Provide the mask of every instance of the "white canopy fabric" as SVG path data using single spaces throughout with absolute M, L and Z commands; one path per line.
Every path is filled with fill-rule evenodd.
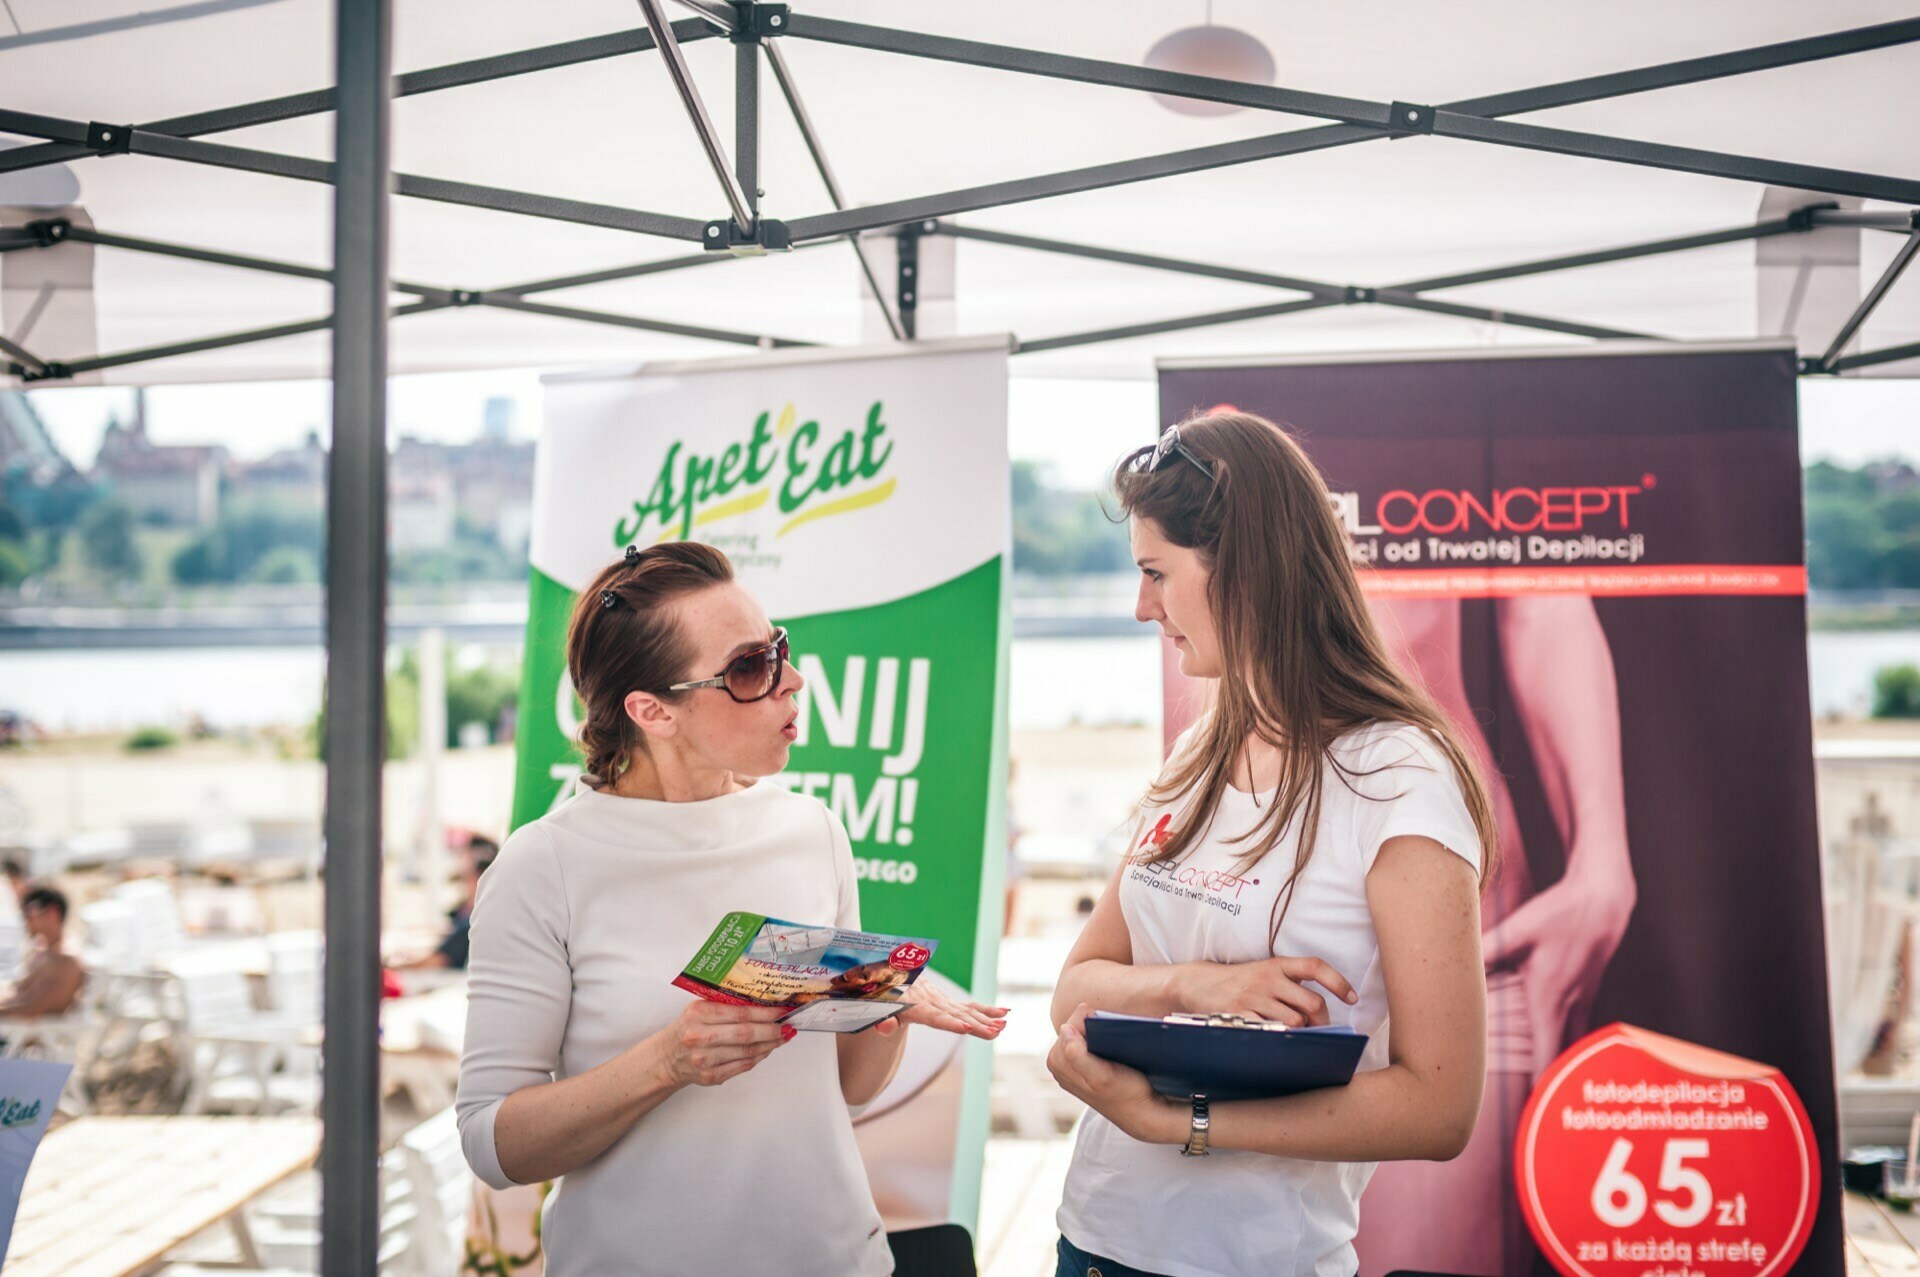
M 967 213 L 960 224 L 1345 283 L 1377 284 L 1739 226 L 1757 220 L 1765 188 L 1750 183 L 1428 136 L 1400 138 Z M 1468 6 L 1216 0 L 1212 20 L 1254 33 L 1273 51 L 1280 86 L 1376 100 L 1437 103 L 1908 18 L 1913 6 L 1884 0 L 1622 0 L 1598 6 L 1487 0 Z M 1323 124 L 1255 109 L 1206 119 L 1171 113 L 1144 93 L 783 38 L 783 50 L 850 203 L 872 203 Z M 393 159 L 396 170 L 708 220 L 727 207 L 657 53 L 646 52 L 396 100 Z M 325 0 L 7 0 L 0 8 L 0 108 L 75 120 L 135 123 L 327 86 L 333 5 Z M 1903 46 L 1517 117 L 1529 123 L 1901 177 L 1920 177 L 1909 121 L 1920 117 L 1920 44 Z M 74 200 L 99 230 L 326 267 L 330 248 L 330 187 L 132 154 L 0 176 L 0 226 L 37 215 L 21 205 Z M 1014 333 L 1022 340 L 1289 299 L 1277 290 L 965 241 L 956 244 L 956 331 Z M 1438 298 L 1686 339 L 1759 336 L 1754 242 L 1437 292 Z M 859 278 L 852 250 L 843 244 L 541 295 L 546 302 L 827 343 L 861 339 Z M 93 268 L 93 350 L 28 337 L 35 355 L 63 361 L 326 315 L 326 285 L 101 247 Z M 400 197 L 393 211 L 392 276 L 429 285 L 478 289 L 686 254 L 686 242 Z M 1585 341 L 1475 321 L 1363 305 L 1018 356 L 1017 375 L 1145 377 L 1155 357 Z M 795 0 L 796 12 L 1136 64 L 1166 32 L 1204 20 L 1204 0 L 933 4 Z M 470 308 L 395 320 L 391 371 L 575 365 L 726 354 L 738 347 L 499 310 Z M 397 6 L 394 67 L 402 72 L 645 25 L 633 0 L 409 0 Z M 324 375 L 328 341 L 322 332 L 107 370 L 105 380 L 149 383 Z M 832 208 L 770 75 L 762 75 L 761 177 L 766 215 L 790 220 Z M 685 53 L 721 136 L 732 140 L 733 49 L 715 38 L 687 44 Z M 215 134 L 222 143 L 326 159 L 331 115 Z M 1897 284 L 1861 336 L 1860 350 L 1920 341 L 1920 270 Z M 1903 242 L 1896 234 L 1860 232 L 1862 293 Z M 0 255 L 0 287 L 28 277 L 37 249 Z M 1914 360 L 1872 371 L 1916 375 Z M 1816 354 L 1831 333 L 1805 335 Z

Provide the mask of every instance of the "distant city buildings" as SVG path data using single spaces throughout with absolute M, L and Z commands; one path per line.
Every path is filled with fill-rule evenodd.
M 516 405 L 512 398 L 505 396 L 492 396 L 485 401 L 483 408 L 482 438 L 491 442 L 506 443 L 511 439 Z
M 136 396 L 132 422 L 110 419 L 91 476 L 106 496 L 125 504 L 139 523 L 194 528 L 210 527 L 219 517 L 223 480 L 231 463 L 228 452 L 221 446 L 163 446 L 154 444 L 147 435 L 143 396 Z
M 320 441 L 318 431 L 310 429 L 300 447 L 278 451 L 259 461 L 236 466 L 233 488 L 255 498 L 279 504 L 284 508 L 302 507 L 324 509 L 327 480 L 327 451 Z
M 28 394 L 0 391 L 0 583 L 17 584 L 32 576 L 79 586 L 106 569 L 100 557 L 120 537 L 137 564 L 147 552 L 166 556 L 146 561 L 180 583 L 311 582 L 323 561 L 329 454 L 319 431 L 310 429 L 299 444 L 256 459 L 236 459 L 225 445 L 169 445 L 152 439 L 140 394 L 108 421 L 92 464 L 83 471 L 65 454 Z M 389 456 L 388 526 L 395 581 L 443 582 L 523 579 L 530 537 L 534 443 L 515 441 L 515 399 L 501 396 L 486 400 L 470 443 L 441 443 L 403 434 Z M 171 535 L 151 540 L 139 529 L 170 530 Z
M 1896 495 L 1920 491 L 1920 475 L 1911 464 L 1900 460 L 1889 459 L 1868 463 L 1862 470 L 1871 480 L 1876 491 L 1885 495 Z
M 110 419 L 92 469 L 83 477 L 56 445 L 26 394 L 0 392 L 0 472 L 18 475 L 37 488 L 65 480 L 92 484 L 100 496 L 124 502 L 137 522 L 202 530 L 215 524 L 225 504 L 260 504 L 280 510 L 325 508 L 328 454 L 317 430 L 310 430 L 301 444 L 254 461 L 235 460 L 222 445 L 161 445 L 150 438 L 141 397 L 136 396 L 130 420 Z M 513 441 L 515 401 L 504 396 L 486 400 L 477 438 L 466 444 L 446 444 L 403 435 L 389 459 L 389 511 L 393 549 L 401 553 L 446 549 L 461 532 L 490 541 L 509 554 L 524 554 L 530 539 L 533 443 Z
M 394 549 L 403 549 L 403 503 L 408 524 L 404 539 L 414 548 L 433 548 L 450 543 L 458 525 L 484 535 L 509 554 L 525 554 L 530 536 L 534 444 L 512 442 L 505 432 L 511 421 L 511 400 L 489 400 L 482 436 L 469 444 L 441 444 L 403 435 L 390 460 Z M 443 527 L 445 539 L 431 544 L 415 540 Z
M 444 469 L 414 464 L 403 468 L 395 464 L 390 470 L 388 509 L 390 550 L 397 555 L 445 549 L 453 544 L 457 528 L 457 511 L 451 478 Z

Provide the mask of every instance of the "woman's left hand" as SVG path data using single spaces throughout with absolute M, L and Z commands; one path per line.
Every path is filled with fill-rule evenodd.
M 1543 1073 L 1561 1051 L 1563 1044 L 1585 1032 L 1591 1004 L 1629 923 L 1637 898 L 1632 880 L 1603 882 L 1564 878 L 1530 898 L 1488 929 L 1482 944 L 1486 971 L 1517 970 L 1523 976 L 1533 1027 L 1536 1075 Z
M 1155 1092 L 1142 1072 L 1094 1056 L 1087 1048 L 1084 1023 L 1089 1009 L 1083 1002 L 1063 1025 L 1047 1059 L 1048 1069 L 1063 1088 L 1115 1124 L 1129 1137 L 1148 1143 L 1184 1143 L 1190 1126 L 1187 1110 L 1169 1102 Z
M 1004 1029 L 1008 1007 L 986 1007 L 970 1002 L 959 1002 L 948 998 L 925 983 L 917 981 L 907 986 L 903 999 L 910 1006 L 902 1014 L 874 1026 L 874 1031 L 883 1036 L 891 1035 L 899 1024 L 921 1024 L 934 1029 L 992 1040 Z

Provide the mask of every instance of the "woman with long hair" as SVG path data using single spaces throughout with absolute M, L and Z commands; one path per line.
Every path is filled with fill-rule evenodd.
M 586 710 L 580 732 L 587 765 L 580 792 L 512 834 L 481 883 L 472 919 L 468 1024 L 456 1107 L 466 1159 L 489 1186 L 561 1181 L 544 1206 L 542 1238 L 548 1277 L 726 1272 L 872 1277 L 892 1272 L 892 1257 L 855 1146 L 848 1108 L 872 1101 L 898 1066 L 908 1023 L 992 1039 L 1005 1010 L 951 1002 L 916 981 L 905 1014 L 860 1034 L 797 1033 L 776 1022 L 782 1009 L 699 1001 L 669 984 L 726 912 L 739 910 L 856 930 L 861 925 L 850 842 L 841 822 L 820 803 L 768 780 L 788 763 L 802 681 L 790 662 L 787 632 L 774 627 L 718 549 L 690 542 L 627 550 L 580 594 L 567 631 L 568 672 Z
M 1392 662 L 1373 622 L 1326 486 L 1304 452 L 1279 426 L 1251 415 L 1223 412 L 1182 422 L 1119 464 L 1114 482 L 1142 579 L 1136 613 L 1175 643 L 1183 674 L 1212 681 L 1212 708 L 1179 739 L 1137 814 L 1128 853 L 1070 955 L 1052 1002 L 1059 1038 L 1048 1060 L 1056 1079 L 1092 1108 L 1081 1127 L 1060 1211 L 1060 1274 L 1353 1277 L 1359 1198 L 1377 1161 L 1456 1157 L 1473 1131 L 1485 1077 L 1485 995 L 1478 903 L 1498 848 L 1486 790 L 1439 707 Z M 1134 1014 L 1242 1013 L 1290 1024 L 1347 1024 L 1371 1039 L 1349 1085 L 1268 1100 L 1170 1102 L 1154 1093 L 1144 1075 L 1089 1054 L 1083 1030 L 1089 1007 Z

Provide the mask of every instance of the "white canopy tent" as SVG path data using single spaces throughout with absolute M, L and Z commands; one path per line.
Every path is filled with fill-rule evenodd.
M 1920 18 L 1876 0 L 1553 6 L 1498 0 L 1463 7 L 1222 4 L 1214 18 L 1254 32 L 1276 53 L 1278 88 L 1137 67 L 1156 39 L 1203 16 L 1202 2 L 920 6 L 846 0 L 787 6 L 680 0 L 703 15 L 667 25 L 658 0 L 406 0 L 0 0 L 0 142 L 0 272 L 0 384 L 331 376 L 335 393 L 329 488 L 326 1073 L 322 1107 L 323 1271 L 371 1272 L 379 1234 L 377 1004 L 386 502 L 385 381 L 389 371 L 550 366 L 696 355 L 728 344 L 850 343 L 873 330 L 858 280 L 871 278 L 889 331 L 1016 333 L 1020 371 L 1085 376 L 1144 375 L 1154 356 L 1483 344 L 1525 326 L 1528 341 L 1800 335 L 1813 373 L 1913 369 L 1920 360 L 1920 304 L 1895 279 L 1920 248 L 1909 129 L 1920 103 Z M 1173 115 L 1141 89 L 1243 106 L 1224 118 Z M 803 129 L 762 80 L 758 47 L 813 120 Z M 804 249 L 735 258 L 698 249 L 710 236 Z M 730 46 L 714 28 L 754 32 Z
M 1379 285 L 1747 226 L 1760 219 L 1764 184 L 1437 136 L 1387 139 L 961 213 L 954 224 L 1335 284 Z M 850 204 L 860 206 L 1324 125 L 1324 121 L 1252 108 L 1209 119 L 1175 114 L 1134 90 L 792 37 L 778 42 Z M 1466 8 L 1315 6 L 1220 0 L 1212 19 L 1254 33 L 1275 53 L 1280 85 L 1373 102 L 1450 102 L 1912 18 L 1912 6 L 1866 1 L 1551 6 L 1498 0 Z M 661 59 L 647 50 L 395 99 L 392 167 L 402 172 L 707 222 L 728 209 Z M 322 87 L 330 83 L 331 5 L 322 0 L 10 0 L 0 18 L 0 109 L 75 122 L 153 122 Z M 1920 107 L 1920 46 L 1902 44 L 1515 116 L 1527 124 L 1901 178 L 1914 170 L 1905 121 Z M 72 201 L 100 232 L 325 268 L 332 202 L 325 184 L 140 154 L 0 174 L 0 226 L 17 226 Z M 20 335 L 48 273 L 31 252 L 0 255 L 1 335 L 58 364 L 325 316 L 326 284 L 104 247 L 92 250 L 91 287 Z M 1783 244 L 1748 241 L 1435 291 L 1434 299 L 1680 340 L 1778 334 L 1785 317 L 1763 313 L 1757 255 L 1793 258 L 1835 232 Z M 1023 342 L 1300 299 L 1265 284 L 1157 271 L 969 240 L 957 244 L 952 308 L 933 331 L 1011 331 Z M 535 302 L 823 344 L 862 338 L 860 275 L 850 248 L 818 248 L 540 293 Z M 393 203 L 392 276 L 429 286 L 477 291 L 685 255 L 693 245 L 633 232 L 404 196 Z M 1591 340 L 1381 305 L 1343 306 L 1020 354 L 1018 375 L 1145 376 L 1155 356 Z M 479 305 L 405 317 L 391 329 L 392 371 L 568 365 L 726 352 L 714 342 Z M 932 6 L 832 0 L 794 14 L 911 29 L 1135 65 L 1160 35 L 1203 19 L 1203 2 Z M 646 28 L 633 0 L 556 0 L 538 5 L 410 0 L 396 11 L 394 67 L 404 73 Z M 320 331 L 97 371 L 86 378 L 142 383 L 325 375 L 328 338 Z M 791 223 L 834 207 L 771 77 L 763 77 L 759 163 L 764 213 Z M 1816 356 L 1903 244 L 1898 234 L 1848 232 L 1859 248 L 1819 307 L 1805 290 L 1796 321 Z M 325 112 L 209 135 L 207 142 L 328 160 L 333 118 Z M 689 40 L 684 53 L 721 138 L 734 139 L 733 49 L 722 39 Z M 1890 290 L 1849 349 L 1887 349 L 1920 340 L 1920 284 Z M 1836 197 L 1778 191 L 1767 213 Z M 1840 197 L 1844 205 L 1902 215 L 1911 205 Z M 1912 360 L 1870 370 L 1912 374 Z

